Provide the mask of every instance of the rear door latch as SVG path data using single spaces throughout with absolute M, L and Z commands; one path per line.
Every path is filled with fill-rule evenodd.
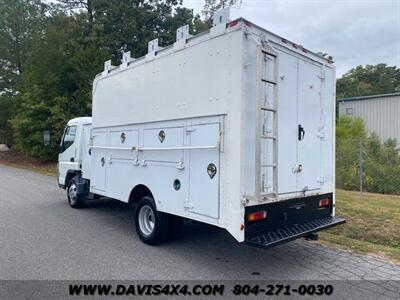
M 298 127 L 298 139 L 299 141 L 303 140 L 305 135 L 305 131 L 301 124 L 299 124 Z

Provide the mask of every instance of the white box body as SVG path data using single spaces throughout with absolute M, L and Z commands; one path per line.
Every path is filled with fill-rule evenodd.
M 90 192 L 128 202 L 133 189 L 142 184 L 150 190 L 160 211 L 211 224 L 227 229 L 239 242 L 244 240 L 244 221 L 245 207 L 269 202 L 334 192 L 334 153 L 335 67 L 327 60 L 240 18 L 224 30 L 219 28 L 178 43 L 126 64 L 122 67 L 114 67 L 97 76 L 93 85 L 93 109 L 91 134 L 83 145 L 91 150 L 90 155 L 83 155 L 82 172 L 84 178 L 90 179 Z M 274 103 L 276 110 L 272 119 L 267 111 L 262 114 L 261 133 L 257 131 L 257 112 L 260 103 L 265 107 Z M 258 52 L 260 47 L 276 52 L 276 66 L 271 68 L 268 54 L 260 66 Z M 265 84 L 265 91 L 260 94 L 259 76 L 272 81 L 271 69 L 278 74 L 276 84 Z M 275 136 L 275 141 L 266 139 L 257 144 L 259 137 L 268 134 Z M 207 169 L 211 163 L 216 167 L 216 174 L 212 179 Z M 259 197 L 256 183 L 265 195 L 274 193 L 274 197 Z M 299 140 L 299 124 L 305 130 L 304 138 Z M 181 184 L 179 191 L 174 188 L 174 180 L 179 180 Z M 272 167 L 255 167 L 261 165 L 275 165 Z M 256 148 L 261 145 L 260 153 Z M 85 148 L 82 153 L 89 153 Z

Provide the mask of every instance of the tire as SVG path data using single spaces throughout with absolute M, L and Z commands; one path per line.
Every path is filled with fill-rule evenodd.
M 135 212 L 134 214 L 136 230 L 139 237 L 143 242 L 149 245 L 156 245 L 161 243 L 167 240 L 170 226 L 170 220 L 169 215 L 159 212 L 156 209 L 154 201 L 151 197 L 147 196 L 143 196 L 135 208 Z
M 67 196 L 69 205 L 73 208 L 78 209 L 76 208 L 81 208 L 85 206 L 85 198 L 84 198 L 80 195 L 79 195 L 76 181 L 75 177 L 68 182 L 67 191 Z

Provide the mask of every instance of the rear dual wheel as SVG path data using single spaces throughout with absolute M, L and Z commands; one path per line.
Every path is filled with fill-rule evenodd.
M 135 211 L 135 220 L 136 230 L 139 237 L 143 242 L 149 245 L 155 245 L 160 244 L 168 239 L 176 238 L 182 230 L 182 218 L 177 217 L 157 211 L 153 198 L 149 196 L 144 196 L 137 205 Z

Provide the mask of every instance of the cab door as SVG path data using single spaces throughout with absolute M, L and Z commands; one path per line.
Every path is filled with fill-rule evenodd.
M 77 160 L 77 149 L 76 145 L 77 135 L 78 130 L 77 129 L 78 125 L 69 125 L 65 128 L 62 140 L 60 144 L 60 149 L 58 158 L 59 178 L 59 184 L 63 185 L 67 184 L 65 181 L 68 171 L 73 170 L 79 170 L 79 163 Z

